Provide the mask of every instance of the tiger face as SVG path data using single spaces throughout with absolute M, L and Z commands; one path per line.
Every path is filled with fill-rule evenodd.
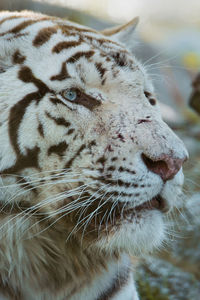
M 83 248 L 88 246 L 109 251 L 123 251 L 135 254 L 142 253 L 160 245 L 165 233 L 165 219 L 164 214 L 177 204 L 183 182 L 182 165 L 188 155 L 183 143 L 162 120 L 152 83 L 144 68 L 127 48 L 126 39 L 130 42 L 136 20 L 125 26 L 101 33 L 70 22 L 25 12 L 26 13 L 4 13 L 0 18 L 0 120 L 1 124 L 0 165 L 2 182 L 1 197 L 2 208 L 20 208 L 20 211 L 39 219 L 41 223 L 48 222 L 48 226 L 57 226 L 65 232 L 67 241 L 72 237 L 82 241 Z

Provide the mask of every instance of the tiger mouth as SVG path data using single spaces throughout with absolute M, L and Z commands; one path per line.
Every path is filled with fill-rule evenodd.
M 146 211 L 157 210 L 161 212 L 161 213 L 165 213 L 169 211 L 169 208 L 166 201 L 162 196 L 158 194 L 150 200 L 147 201 L 137 206 L 133 207 L 127 206 L 127 207 L 122 203 L 118 203 L 118 205 L 112 210 L 112 206 L 113 204 L 111 203 L 106 211 L 108 211 L 108 215 L 103 211 L 100 213 L 96 215 L 96 217 L 90 220 L 90 227 L 93 228 L 92 230 L 96 229 L 103 228 L 107 231 L 109 226 L 113 227 L 114 226 L 118 226 L 122 225 L 125 220 L 130 223 L 134 223 L 134 219 L 137 220 L 141 218 L 143 213 Z M 108 219 L 109 213 L 109 211 L 113 211 L 111 215 Z
M 133 208 L 128 209 L 124 211 L 123 216 L 123 217 L 130 216 L 130 215 L 133 217 L 138 213 L 140 212 L 154 210 L 158 210 L 163 213 L 166 213 L 168 210 L 165 199 L 159 195 L 158 195 L 154 197 L 149 201 L 147 201 Z
M 146 210 L 144 209 L 150 210 L 155 209 L 159 210 L 163 212 L 163 211 L 165 208 L 165 200 L 159 195 L 156 196 L 151 199 L 151 200 L 144 203 L 140 205 L 135 207 L 135 210 L 137 211 Z

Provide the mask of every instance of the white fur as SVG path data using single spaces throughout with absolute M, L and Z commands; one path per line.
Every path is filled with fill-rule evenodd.
M 9 138 L 9 114 L 13 107 L 27 95 L 39 91 L 33 82 L 26 83 L 19 78 L 20 64 L 13 64 L 13 55 L 18 49 L 25 58 L 24 65 L 32 71 L 33 75 L 49 87 L 50 91 L 38 103 L 33 100 L 26 109 L 17 132 L 17 143 L 20 154 L 26 156 L 28 152 L 36 147 L 40 150 L 37 158 L 40 170 L 30 167 L 2 179 L 0 183 L 0 200 L 3 205 L 7 204 L 18 207 L 22 201 L 45 213 L 47 219 L 57 226 L 59 208 L 65 215 L 70 206 L 62 206 L 72 193 L 79 198 L 70 204 L 73 210 L 86 187 L 97 189 L 87 201 L 99 201 L 99 206 L 89 217 L 95 217 L 108 201 L 106 195 L 111 193 L 109 200 L 113 206 L 116 202 L 127 205 L 132 209 L 150 200 L 158 194 L 162 195 L 169 209 L 177 204 L 183 182 L 182 170 L 171 180 L 164 183 L 160 176 L 148 170 L 141 157 L 142 153 L 153 159 L 165 154 L 182 160 L 188 154 L 182 142 L 162 120 L 158 105 L 151 106 L 143 91 L 154 94 L 153 86 L 144 68 L 120 41 L 124 42 L 123 34 L 117 34 L 105 43 L 99 42 L 106 37 L 97 32 L 79 33 L 71 36 L 63 34 L 61 28 L 45 43 L 40 47 L 33 47 L 33 41 L 40 29 L 61 24 L 85 28 L 66 21 L 51 19 L 32 24 L 20 32 L 29 34 L 21 37 L 13 37 L 10 30 L 30 18 L 39 18 L 43 15 L 28 13 L 13 13 L 22 17 L 4 22 L 0 28 L 0 66 L 5 72 L 0 74 L 0 137 L 0 170 L 3 171 L 15 165 L 19 157 Z M 140 211 L 133 217 L 121 218 L 113 228 L 99 234 L 98 238 L 88 248 L 95 249 L 94 254 L 99 251 L 105 251 L 111 255 L 116 251 L 121 253 L 122 257 L 118 264 L 110 260 L 108 264 L 108 270 L 96 276 L 91 284 L 70 299 L 75 300 L 92 300 L 109 287 L 118 269 L 129 265 L 128 254 L 140 256 L 160 246 L 165 236 L 166 227 L 163 215 L 159 210 Z M 23 218 L 23 210 L 17 222 L 19 229 L 16 233 L 15 216 L 12 221 L 2 220 L 2 234 L 6 248 L 5 255 L 1 253 L 2 265 L 8 267 L 10 278 L 5 277 L 10 283 L 14 270 L 17 269 L 17 277 L 16 286 L 21 288 L 25 299 L 36 300 L 56 299 L 48 291 L 35 291 L 29 282 L 29 256 L 24 255 L 26 246 L 20 242 L 30 230 L 28 237 L 34 242 L 35 235 L 42 237 L 45 230 L 40 228 L 40 221 L 35 232 L 31 232 L 33 225 Z M 77 105 L 63 98 L 62 91 L 72 88 L 77 88 L 102 104 L 92 111 L 83 105 Z M 96 53 L 89 59 L 83 57 L 67 65 L 67 70 L 71 77 L 64 80 L 51 80 L 51 77 L 59 73 L 64 62 L 79 51 L 86 52 L 92 50 Z M 112 299 L 121 300 L 138 299 L 132 276 L 128 281 Z M 82 38 L 82 43 L 76 47 L 64 49 L 59 53 L 52 52 L 53 47 L 61 41 L 79 41 L 79 34 Z M 111 178 L 114 183 L 120 180 L 133 185 L 128 187 L 103 183 L 100 177 L 107 178 L 109 167 L 114 165 Z M 67 149 L 60 157 L 56 152 L 48 153 L 48 149 L 62 142 L 67 142 Z M 68 134 L 68 128 L 56 124 L 53 119 L 68 120 L 78 137 Z M 38 190 L 37 197 L 31 190 L 26 191 L 18 180 L 24 178 Z M 97 141 L 95 150 L 86 147 L 73 159 L 78 150 L 83 143 L 87 144 L 93 140 Z M 124 55 L 126 60 L 125 66 L 116 63 L 111 53 Z M 96 67 L 96 62 L 106 69 L 105 82 L 102 84 L 101 70 Z M 57 296 L 56 300 L 63 300 L 69 291 L 67 287 Z M 89 218 L 85 222 L 80 218 L 75 226 L 85 225 L 84 230 L 90 222 Z M 38 123 L 42 124 L 44 137 L 38 132 Z M 58 175 L 58 181 L 51 181 L 53 171 Z M 33 246 L 33 258 L 41 257 Z M 105 165 L 97 161 L 103 156 L 107 159 Z M 52 97 L 56 97 L 58 104 L 54 104 L 48 100 Z M 1 13 L 0 20 L 13 14 Z M 76 190 L 80 181 L 85 183 L 80 190 Z M 65 165 L 71 160 L 70 170 L 66 170 Z M 17 240 L 20 244 L 15 248 L 11 247 Z M 115 155 L 118 159 L 113 164 L 112 160 Z M 148 118 L 149 122 L 139 122 Z M 115 191 L 119 196 L 111 196 Z M 66 236 L 70 233 L 66 227 Z M 105 168 L 100 173 L 99 168 Z M 80 215 L 84 212 L 84 205 Z M 39 180 L 44 179 L 45 184 Z M 40 258 L 45 260 L 45 255 Z

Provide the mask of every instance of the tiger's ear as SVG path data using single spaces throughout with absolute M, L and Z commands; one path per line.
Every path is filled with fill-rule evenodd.
M 139 17 L 135 17 L 135 18 L 127 23 L 122 25 L 109 28 L 102 31 L 100 32 L 107 36 L 111 37 L 113 39 L 122 43 L 129 48 L 133 48 L 132 47 L 134 43 L 134 32 L 137 25 L 139 21 Z

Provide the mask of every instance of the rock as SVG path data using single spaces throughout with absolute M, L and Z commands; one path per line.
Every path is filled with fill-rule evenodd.
M 147 257 L 143 263 L 138 270 L 136 279 L 138 286 L 138 291 L 142 300 L 199 300 L 200 290 L 200 283 L 194 276 L 194 275 L 188 272 L 185 272 L 166 261 L 161 259 L 151 257 Z

